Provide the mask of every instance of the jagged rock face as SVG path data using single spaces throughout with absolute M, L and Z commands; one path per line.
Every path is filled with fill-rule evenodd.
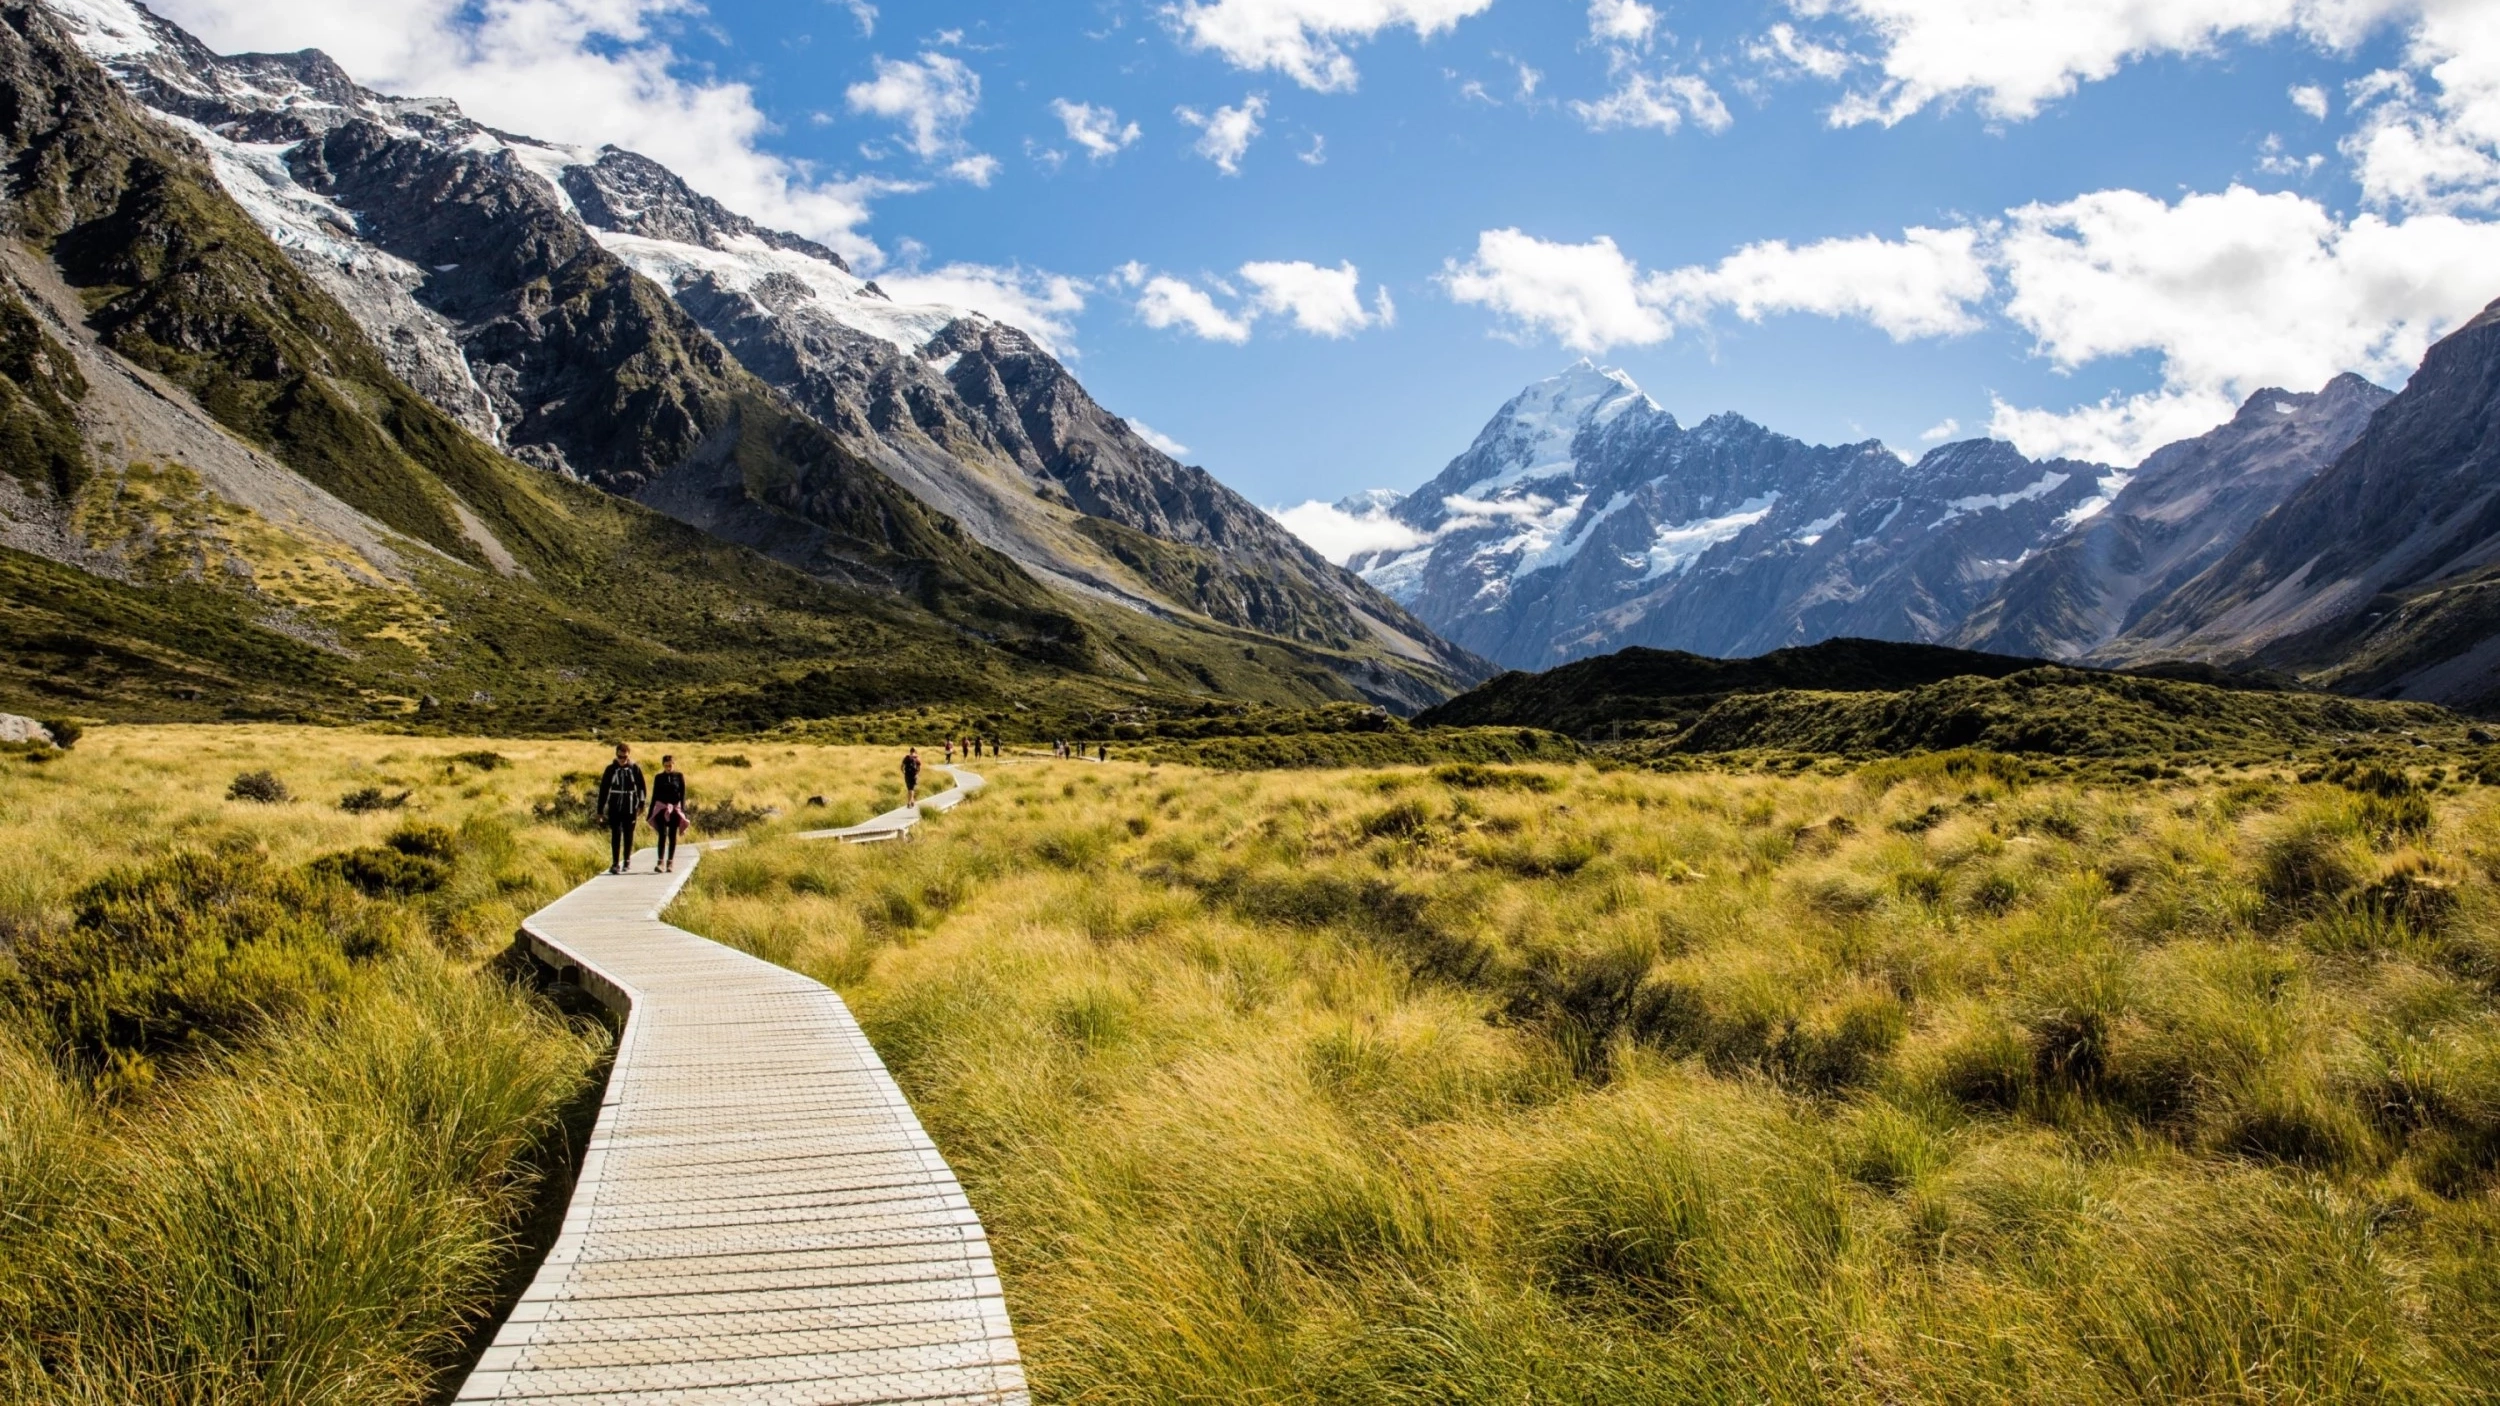
M 2298 490 L 2355 440 L 2392 393 L 2347 373 L 2313 394 L 2264 389 L 2250 397 L 2232 420 L 2204 435 L 2163 447 L 2144 461 L 2110 505 L 2014 571 L 1996 596 L 1967 620 L 1953 641 L 1968 648 L 2065 660 L 2091 658 L 2229 551 L 2258 521 Z
M 1325 561 L 1211 476 L 1154 452 L 1023 333 L 955 307 L 896 304 L 821 244 L 747 220 L 636 153 L 559 147 L 480 126 L 445 101 L 397 99 L 367 91 L 321 54 L 220 56 L 127 0 L 56 0 L 83 42 L 132 92 L 203 143 L 225 185 L 360 321 L 411 385 L 512 456 L 637 499 L 814 571 L 827 563 L 825 530 L 847 544 L 868 520 L 809 521 L 810 513 L 872 511 L 858 472 L 879 474 L 1044 581 L 1171 619 L 1196 616 L 1333 650 L 1380 655 L 1419 675 L 1382 694 L 1366 677 L 1347 680 L 1384 701 L 1422 705 L 1487 671 L 1365 583 Z
M 2106 652 L 2134 657 L 2185 656 L 2300 670 L 2341 690 L 2491 710 L 2500 699 L 2500 431 L 2500 302 L 2431 348 L 2405 390 L 2378 408 L 2357 440 L 2255 527 L 2210 569 L 2151 609 Z
M 735 248 L 737 241 L 753 239 L 769 248 L 806 255 L 848 273 L 851 267 L 834 251 L 800 236 L 765 228 L 689 188 L 664 166 L 636 153 L 607 146 L 592 165 L 565 165 L 558 180 L 585 224 L 595 228 L 723 251 Z
M 1398 504 L 1394 515 L 1423 538 L 1423 545 L 1357 560 L 1357 569 L 1456 643 L 1515 668 L 1538 669 L 1636 644 L 1720 656 L 1752 655 L 1841 635 L 1924 642 L 1946 638 L 2019 562 L 2116 489 L 2107 467 L 2066 460 L 2033 462 L 2004 444 L 1978 440 L 1941 447 L 1909 465 L 1878 443 L 1815 447 L 1726 414 L 1686 429 L 1622 375 L 1583 364 L 1516 397 L 1439 477 Z

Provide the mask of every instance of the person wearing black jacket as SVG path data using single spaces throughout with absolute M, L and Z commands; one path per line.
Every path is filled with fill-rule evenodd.
M 686 776 L 675 768 L 673 756 L 663 755 L 662 770 L 653 778 L 649 818 L 657 835 L 656 872 L 672 872 L 680 836 L 690 823 L 686 808 Z
M 906 805 L 916 805 L 922 763 L 915 747 L 908 749 L 901 766 L 906 792 Z
M 630 747 L 620 742 L 616 747 L 615 758 L 602 773 L 595 799 L 598 817 L 608 826 L 612 852 L 611 875 L 627 873 L 633 851 L 637 822 L 647 798 L 648 786 L 642 769 L 631 760 Z

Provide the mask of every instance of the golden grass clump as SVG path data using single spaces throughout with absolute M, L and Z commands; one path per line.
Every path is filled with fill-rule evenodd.
M 1964 758 L 1793 778 L 1482 765 L 1254 775 L 1020 761 L 990 768 L 996 789 L 908 846 L 839 851 L 772 839 L 712 861 L 674 918 L 841 987 L 988 1221 L 1040 1398 L 1070 1401 L 2452 1401 L 2500 1392 L 2500 982 L 2488 792 L 2408 779 L 2371 790 L 2240 772 L 2103 788 Z
M 599 868 L 605 852 L 553 799 L 606 756 L 599 744 L 435 741 L 283 727 L 110 728 L 41 763 L 0 763 L 0 1115 L 0 1399 L 13 1403 L 413 1403 L 441 1399 L 474 1357 L 477 1336 L 523 1285 L 561 1207 L 573 1150 L 586 1132 L 609 1032 L 586 1015 L 566 1016 L 497 960 L 521 917 Z M 678 748 L 698 799 L 809 817 L 814 794 L 861 812 L 878 795 L 861 758 L 782 748 L 716 769 L 703 748 Z M 229 797 L 231 778 L 256 772 L 281 783 Z

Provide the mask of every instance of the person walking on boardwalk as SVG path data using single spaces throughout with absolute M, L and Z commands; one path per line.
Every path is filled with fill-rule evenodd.
M 611 875 L 627 872 L 633 850 L 638 818 L 644 806 L 648 791 L 645 773 L 632 759 L 629 745 L 620 742 L 615 748 L 615 758 L 601 775 L 597 795 L 598 813 L 609 829 L 612 853 Z
M 906 806 L 916 805 L 922 763 L 915 747 L 908 750 L 901 766 L 906 792 Z
M 661 760 L 661 772 L 653 779 L 649 817 L 657 836 L 656 872 L 672 872 L 680 836 L 690 823 L 686 808 L 686 776 L 675 767 L 673 756 L 664 755 Z

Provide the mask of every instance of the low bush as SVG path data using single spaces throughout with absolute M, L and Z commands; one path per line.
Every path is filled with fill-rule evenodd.
M 226 793 L 227 799 L 264 804 L 279 804 L 292 800 L 292 793 L 282 780 L 269 770 L 263 769 L 238 774 L 231 782 Z
M 387 793 L 381 787 L 368 785 L 346 794 L 338 801 L 339 809 L 350 814 L 364 814 L 401 809 L 413 798 L 413 792 L 403 791 L 396 794 Z
M 194 1054 L 246 1038 L 268 1026 L 328 1005 L 347 991 L 357 968 L 400 946 L 413 930 L 409 915 L 368 901 L 316 871 L 287 870 L 252 850 L 184 851 L 156 863 L 114 871 L 74 895 L 68 924 L 27 934 L 15 946 L 21 1001 L 33 1019 L 93 1072 L 124 1062 Z
M 738 833 L 769 821 L 779 813 L 777 808 L 762 804 L 747 804 L 735 796 L 708 802 L 696 802 L 686 807 L 689 820 L 696 832 L 717 835 Z

